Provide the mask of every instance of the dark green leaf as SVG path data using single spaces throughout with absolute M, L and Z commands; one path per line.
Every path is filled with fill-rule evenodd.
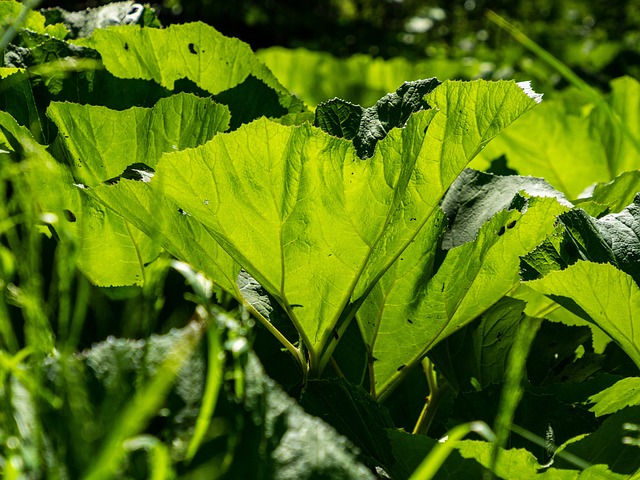
M 483 314 L 475 321 L 449 336 L 430 351 L 429 356 L 437 367 L 444 375 L 449 383 L 457 390 L 464 390 L 481 389 L 493 383 L 501 383 L 504 379 L 507 357 L 514 340 L 518 325 L 521 321 L 525 303 L 509 297 L 504 297 L 500 301 Z
M 430 108 L 424 97 L 441 83 L 435 78 L 406 82 L 394 93 L 390 93 L 381 99 L 372 107 L 364 108 L 336 98 L 317 106 L 315 124 L 331 135 L 353 141 L 358 156 L 362 159 L 372 157 L 376 146 L 377 142 L 386 137 L 391 129 L 404 127 L 411 114 L 421 110 Z
M 445 196 L 441 206 L 449 220 L 449 227 L 443 238 L 442 245 L 446 250 L 473 240 L 476 237 L 481 226 L 498 212 L 509 207 L 515 195 L 519 192 L 523 191 L 530 196 L 555 198 L 563 205 L 571 207 L 571 203 L 567 201 L 563 194 L 556 190 L 543 179 L 531 177 L 511 176 L 499 176 L 466 168 L 454 182 Z
M 361 388 L 341 379 L 321 380 L 308 382 L 300 401 L 301 406 L 309 413 L 320 418 L 334 427 L 339 432 L 351 440 L 360 450 L 371 466 L 381 465 L 384 469 L 393 464 L 394 460 L 391 454 L 391 446 L 384 429 L 394 428 L 393 422 L 386 408 L 374 400 Z
M 412 435 L 399 430 L 386 430 L 387 434 L 391 443 L 392 454 L 395 461 L 389 471 L 393 478 L 402 479 L 410 477 L 422 461 L 437 444 L 437 440 L 421 435 Z M 479 463 L 463 458 L 458 451 L 454 450 L 444 463 L 434 478 L 438 480 L 455 479 L 472 479 L 481 478 L 484 470 Z
M 640 457 L 637 446 L 624 444 L 622 439 L 627 433 L 623 427 L 625 423 L 640 423 L 640 407 L 636 406 L 627 408 L 609 416 L 595 432 L 585 437 L 567 444 L 563 449 L 593 464 L 606 464 L 613 472 L 628 475 L 634 473 L 640 466 Z M 556 456 L 554 464 L 560 467 L 566 465 L 565 461 Z
M 234 461 L 227 473 L 228 478 L 268 478 L 287 480 L 312 479 L 316 480 L 351 479 L 374 479 L 373 474 L 356 459 L 356 450 L 352 443 L 318 418 L 308 414 L 288 396 L 270 379 L 265 375 L 260 363 L 254 355 L 250 355 L 246 368 L 246 395 L 243 402 L 245 408 L 248 412 L 250 421 L 237 426 L 243 429 L 233 433 L 242 435 L 237 445 Z

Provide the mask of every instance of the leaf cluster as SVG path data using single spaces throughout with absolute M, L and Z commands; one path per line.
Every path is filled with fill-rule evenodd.
M 501 478 L 620 478 L 640 470 L 635 434 L 639 405 L 635 395 L 620 399 L 620 392 L 636 389 L 640 357 L 639 319 L 640 185 L 637 170 L 640 84 L 629 77 L 616 80 L 608 97 L 589 90 L 570 90 L 544 105 L 528 83 L 424 79 L 409 80 L 368 107 L 336 98 L 311 108 L 289 91 L 246 44 L 199 23 L 158 28 L 152 12 L 125 4 L 75 15 L 59 11 L 22 14 L 20 3 L 1 1 L 0 13 L 17 31 L 5 48 L 0 78 L 0 275 L 0 403 L 0 467 L 7 478 L 213 477 L 244 478 L 477 478 L 486 473 Z

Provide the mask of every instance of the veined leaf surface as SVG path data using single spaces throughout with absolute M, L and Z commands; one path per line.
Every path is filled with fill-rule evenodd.
M 231 133 L 217 136 L 199 148 L 166 155 L 159 164 L 157 173 L 151 184 L 207 230 L 228 253 L 281 302 L 296 325 L 309 349 L 313 365 L 333 333 L 333 329 L 351 301 L 355 304 L 366 296 L 384 273 L 416 238 L 426 225 L 436 225 L 442 216 L 438 205 L 447 188 L 481 147 L 512 121 L 536 103 L 513 82 L 446 82 L 428 95 L 426 101 L 434 108 L 412 115 L 404 129 L 394 129 L 379 143 L 372 158 L 361 162 L 350 142 L 330 136 L 308 125 L 288 127 L 263 119 L 242 127 Z
M 302 109 L 302 102 L 294 97 L 282 86 L 271 72 L 254 54 L 248 44 L 234 38 L 226 37 L 201 21 L 183 25 L 172 25 L 164 29 L 141 28 L 137 26 L 122 26 L 109 29 L 95 31 L 89 45 L 99 52 L 108 71 L 120 78 L 136 78 L 152 80 L 172 90 L 176 81 L 186 78 L 192 81 L 199 87 L 214 95 L 228 90 L 242 83 L 251 75 L 260 80 L 277 92 L 283 107 Z
M 541 279 L 527 282 L 528 286 L 552 298 L 562 305 L 592 321 L 618 343 L 634 362 L 640 368 L 640 331 L 637 327 L 640 321 L 640 289 L 631 276 L 619 270 L 611 264 L 600 264 L 580 260 L 564 270 L 551 272 Z
M 490 161 L 504 154 L 507 158 L 509 166 L 516 169 L 519 174 L 543 177 L 552 185 L 567 195 L 568 199 L 576 199 L 584 189 L 597 182 L 608 182 L 623 172 L 639 168 L 638 156 L 640 151 L 640 83 L 628 76 L 612 81 L 612 93 L 604 100 L 608 105 L 596 105 L 590 100 L 574 98 L 575 92 L 570 92 L 556 100 L 545 101 L 541 107 L 527 114 L 498 137 L 482 154 L 478 163 Z
M 132 164 L 143 164 L 153 169 L 162 154 L 202 144 L 219 132 L 228 129 L 229 113 L 226 107 L 188 94 L 179 94 L 159 101 L 153 108 L 133 108 L 122 111 L 114 111 L 104 107 L 52 102 L 47 114 L 58 126 L 59 132 L 55 147 L 63 152 L 72 168 L 75 183 L 90 187 L 94 187 L 107 180 L 115 181 Z M 82 207 L 71 211 L 78 224 L 78 232 L 81 242 L 79 265 L 94 283 L 104 286 L 141 284 L 144 280 L 144 264 L 154 259 L 160 251 L 159 245 L 132 224 L 131 218 L 136 218 L 149 207 L 156 224 L 169 212 L 160 209 L 163 204 L 149 205 L 149 198 L 141 199 L 137 211 L 128 213 L 127 221 L 90 197 L 82 196 Z M 105 244 L 109 249 L 107 255 L 104 250 Z M 177 206 L 173 212 L 178 215 Z
M 419 361 L 435 344 L 477 317 L 510 291 L 519 281 L 519 257 L 530 251 L 553 230 L 555 217 L 567 209 L 551 198 L 533 198 L 524 214 L 516 210 L 501 211 L 482 227 L 476 240 L 451 249 L 434 276 L 428 260 L 424 257 L 421 266 L 399 276 L 398 270 L 390 269 L 376 286 L 358 314 L 363 335 L 372 352 L 376 396 L 385 396 L 404 375 L 403 370 Z M 420 258 L 421 250 L 414 250 L 412 244 L 402 256 L 410 261 Z

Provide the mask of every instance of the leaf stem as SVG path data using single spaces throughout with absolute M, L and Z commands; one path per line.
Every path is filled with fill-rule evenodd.
M 305 377 L 308 373 L 309 367 L 306 361 L 303 357 L 301 351 L 292 344 L 278 329 L 255 309 L 252 305 L 247 302 L 244 302 L 246 307 L 251 313 L 295 358 L 299 364 Z
M 426 435 L 432 423 L 436 413 L 444 395 L 449 390 L 449 383 L 444 383 L 439 386 L 432 362 L 427 357 L 421 362 L 426 376 L 429 388 L 429 394 L 426 398 L 423 408 L 412 433 L 416 435 Z

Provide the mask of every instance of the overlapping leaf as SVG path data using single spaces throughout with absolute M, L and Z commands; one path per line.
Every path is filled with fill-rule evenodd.
M 173 91 L 176 81 L 185 78 L 192 81 L 200 88 L 214 95 L 227 91 L 242 84 L 252 75 L 278 94 L 280 104 L 286 111 L 299 112 L 304 109 L 301 102 L 290 94 L 278 81 L 264 64 L 260 62 L 247 44 L 237 39 L 225 37 L 210 26 L 198 22 L 184 25 L 172 25 L 164 29 L 142 29 L 136 26 L 123 26 L 95 32 L 89 44 L 99 52 L 108 71 L 120 78 L 132 78 L 152 80 Z
M 450 336 L 440 343 L 429 353 L 429 357 L 444 375 L 451 386 L 457 390 L 463 390 L 480 389 L 494 383 L 500 383 L 504 381 L 508 354 L 513 344 L 519 323 L 522 319 L 525 303 L 509 297 L 505 297 L 486 312 L 476 321 Z
M 425 95 L 429 93 L 441 83 L 435 78 L 405 82 L 393 93 L 389 93 L 379 100 L 374 106 L 367 108 L 336 98 L 319 105 L 315 114 L 315 125 L 334 136 L 352 140 L 359 157 L 363 159 L 371 157 L 374 152 L 377 142 L 385 137 L 394 128 L 404 127 L 411 114 L 421 110 L 430 108 L 424 99 Z
M 477 78 L 482 75 L 482 64 L 480 60 L 468 57 L 463 60 L 459 59 L 432 58 L 417 61 L 398 57 L 387 59 L 357 54 L 345 59 L 335 57 L 326 52 L 310 51 L 302 48 L 293 50 L 277 47 L 272 47 L 256 52 L 258 57 L 266 64 L 287 89 L 313 106 L 335 97 L 366 107 L 373 105 L 388 92 L 392 91 L 403 82 L 432 77 L 443 79 L 466 79 Z
M 549 296 L 557 302 L 586 319 L 592 321 L 618 343 L 636 364 L 640 367 L 640 330 L 636 327 L 640 321 L 640 289 L 631 277 L 610 264 L 594 263 L 581 260 L 563 270 L 551 272 L 542 278 L 527 283 L 531 288 Z
M 375 154 L 370 160 L 360 161 L 349 142 L 335 138 L 309 126 L 286 127 L 262 119 L 225 135 L 219 135 L 202 147 L 164 156 L 151 185 L 182 209 L 190 219 L 202 224 L 207 232 L 271 294 L 283 305 L 301 333 L 315 364 L 349 302 L 364 298 L 382 275 L 425 230 L 430 240 L 421 244 L 435 244 L 436 225 L 443 219 L 437 205 L 450 184 L 481 147 L 515 118 L 535 104 L 514 83 L 452 82 L 435 89 L 425 100 L 435 108 L 411 116 L 404 129 L 395 129 L 377 145 Z M 415 250 L 406 265 L 415 264 L 422 252 Z
M 576 98 L 576 92 L 568 92 L 559 99 L 546 102 L 534 111 L 530 112 L 507 130 L 482 153 L 482 161 L 487 162 L 503 154 L 507 157 L 508 165 L 522 175 L 530 175 L 545 178 L 549 183 L 572 199 L 576 199 L 584 189 L 597 182 L 607 182 L 626 171 L 637 169 L 640 146 L 640 83 L 634 79 L 623 77 L 612 82 L 612 93 L 599 105 L 594 103 L 592 99 Z
M 596 416 L 600 416 L 614 413 L 629 406 L 633 406 L 640 405 L 640 377 L 629 377 L 621 380 L 610 387 L 590 397 L 589 401 L 594 404 L 590 410 L 594 412 Z
M 452 248 L 474 239 L 480 227 L 494 215 L 509 206 L 516 193 L 523 191 L 532 196 L 557 198 L 560 203 L 567 206 L 572 206 L 563 195 L 548 184 L 544 179 L 532 177 L 512 176 L 499 176 L 466 168 L 454 182 L 442 202 L 442 208 L 449 220 L 449 227 L 443 238 L 443 248 Z
M 523 259 L 523 271 L 526 279 L 535 278 L 536 273 L 543 274 L 563 268 L 575 262 L 578 258 L 600 263 L 607 262 L 613 265 L 632 276 L 636 282 L 640 285 L 640 195 L 637 195 L 635 201 L 621 212 L 607 215 L 599 219 L 595 219 L 579 208 L 563 214 L 559 219 L 561 223 L 556 232 L 534 251 Z
M 532 198 L 524 214 L 517 210 L 501 211 L 482 227 L 476 240 L 450 250 L 438 270 L 433 275 L 429 260 L 419 263 L 417 267 L 401 275 L 391 268 L 378 284 L 364 304 L 359 314 L 360 325 L 372 353 L 376 393 L 385 396 L 402 376 L 404 369 L 418 362 L 427 351 L 440 341 L 477 317 L 508 293 L 518 283 L 519 257 L 532 249 L 554 230 L 554 217 L 567 209 L 552 198 Z M 413 245 L 402 255 L 407 259 L 419 254 L 412 251 Z M 368 319 L 378 319 L 374 324 Z
M 74 183 L 92 187 L 108 180 L 115 181 L 132 164 L 153 168 L 163 153 L 196 146 L 205 142 L 218 132 L 228 129 L 229 115 L 227 108 L 185 93 L 161 100 L 153 109 L 133 108 L 123 111 L 114 111 L 106 108 L 66 103 L 53 103 L 47 113 L 58 127 L 59 131 L 56 147 L 73 167 Z M 159 252 L 159 246 L 132 224 L 89 198 L 83 197 L 82 206 L 75 209 L 68 208 L 69 214 L 78 224 L 77 228 L 82 245 L 78 262 L 81 267 L 93 282 L 100 285 L 122 285 L 141 284 L 144 279 L 144 265 L 155 258 Z M 133 217 L 140 215 L 142 206 Z M 163 215 L 153 215 L 159 219 Z M 105 253 L 105 244 L 109 250 Z

